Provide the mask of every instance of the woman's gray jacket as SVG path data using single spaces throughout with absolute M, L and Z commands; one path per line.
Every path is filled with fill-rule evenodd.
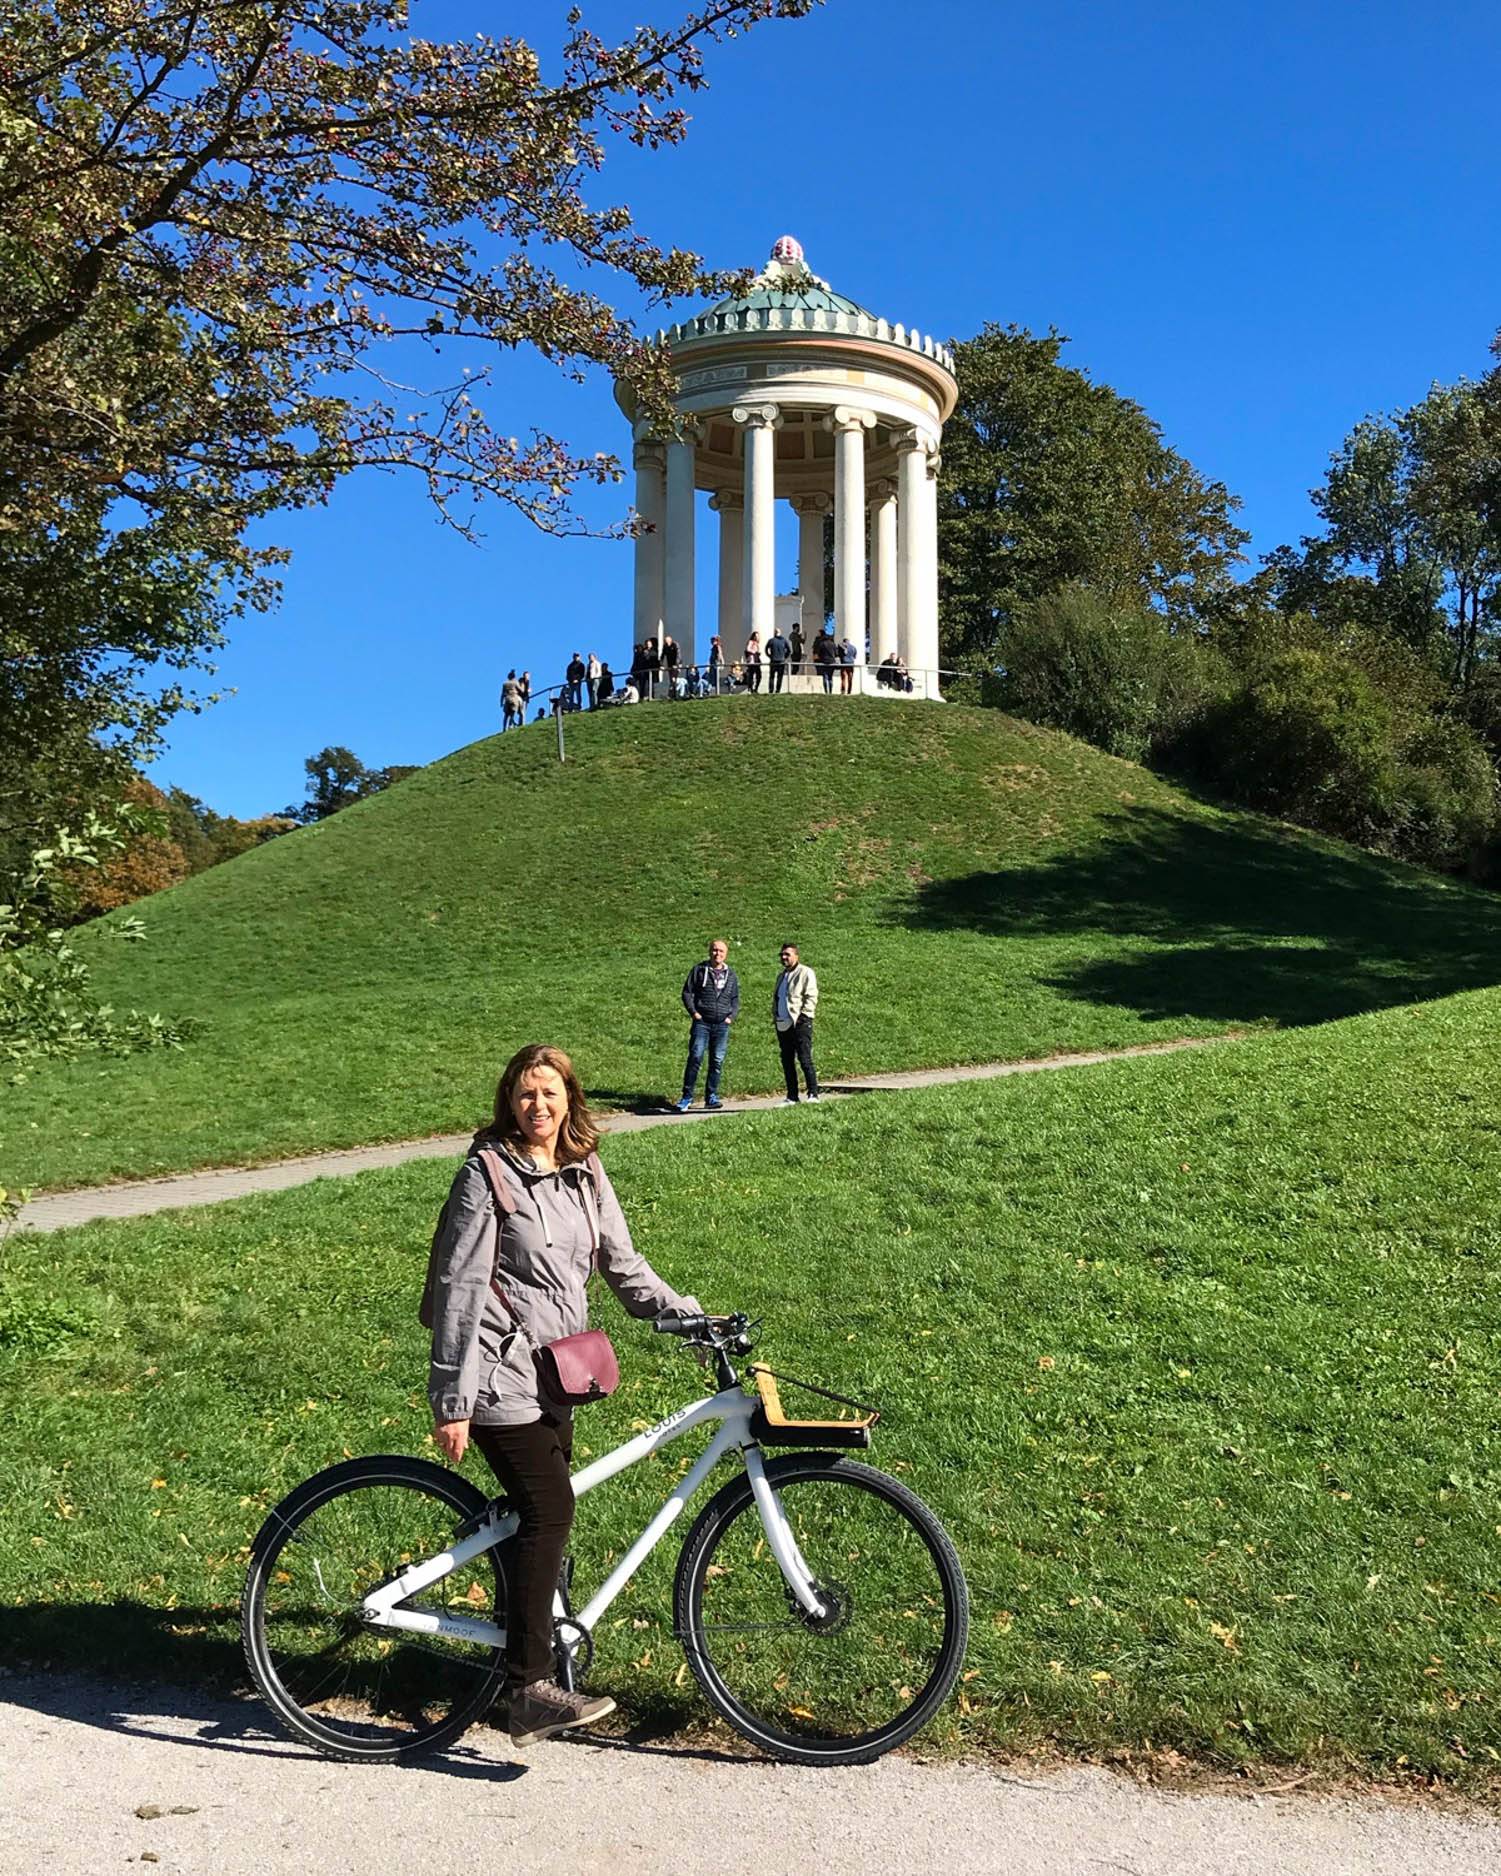
M 631 1316 L 646 1319 L 665 1312 L 700 1313 L 700 1304 L 664 1283 L 635 1248 L 613 1187 L 601 1167 L 598 1181 L 583 1163 L 545 1174 L 502 1144 L 499 1150 L 517 1210 L 501 1219 L 479 1158 L 470 1156 L 456 1176 L 441 1220 L 435 1262 L 429 1399 L 437 1423 L 470 1420 L 481 1425 L 517 1425 L 537 1420 L 543 1411 L 533 1357 L 533 1347 L 588 1328 L 587 1282 L 592 1262 L 591 1210 L 597 1219 L 599 1271 Z M 523 1332 L 491 1288 L 492 1274 L 517 1308 Z

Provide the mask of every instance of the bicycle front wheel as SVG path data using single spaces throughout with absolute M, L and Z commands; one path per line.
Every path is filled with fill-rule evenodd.
M 484 1513 L 488 1500 L 463 1477 L 424 1460 L 396 1456 L 360 1459 L 334 1466 L 306 1481 L 270 1513 L 256 1539 L 242 1601 L 242 1641 L 251 1676 L 285 1729 L 330 1756 L 352 1760 L 394 1760 L 439 1747 L 458 1737 L 492 1702 L 503 1674 L 503 1651 L 486 1643 L 367 1625 L 361 1609 L 365 1596 L 405 1568 L 447 1549 L 464 1523 Z M 439 1580 L 401 1607 L 436 1613 L 452 1610 L 505 1625 L 504 1575 L 493 1549 Z
M 884 1473 L 844 1457 L 810 1454 L 773 1460 L 766 1471 L 802 1556 L 818 1584 L 825 1611 L 812 1618 L 797 1604 L 770 1550 L 747 1476 L 730 1482 L 704 1509 L 684 1545 L 675 1585 L 675 1621 L 691 1670 L 712 1705 L 740 1732 L 772 1755 L 799 1763 L 833 1765 L 869 1762 L 910 1737 L 932 1718 L 949 1694 L 962 1664 L 968 1629 L 968 1595 L 958 1558 L 938 1519 L 909 1489 Z

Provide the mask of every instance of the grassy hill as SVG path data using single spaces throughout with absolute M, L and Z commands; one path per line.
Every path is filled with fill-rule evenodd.
M 767 1012 L 780 942 L 794 936 L 820 975 L 819 1062 L 825 1075 L 1116 1046 L 1244 1026 L 1301 1024 L 1501 981 L 1501 900 L 1262 820 L 1217 809 L 1071 739 L 977 710 L 786 696 L 612 713 L 570 721 L 568 764 L 557 765 L 550 725 L 471 745 L 369 801 L 188 881 L 143 905 L 150 940 L 132 948 L 84 935 L 102 986 L 116 1003 L 200 1017 L 205 1032 L 184 1054 L 50 1069 L 4 1094 L 0 1160 L 7 1181 L 63 1185 L 467 1127 L 487 1105 L 497 1069 L 521 1041 L 555 1039 L 575 1053 L 587 1084 L 606 1105 L 676 1093 L 685 1033 L 678 988 L 712 934 L 728 936 L 747 1002 L 728 1065 L 731 1090 L 770 1090 L 780 1079 Z
M 874 1455 L 938 1507 L 961 1547 L 976 1607 L 967 1677 L 935 1737 L 969 1749 L 1178 1750 L 1219 1764 L 1301 1762 L 1499 1789 L 1501 1405 L 1495 1349 L 1501 1345 L 1501 993 L 1484 992 L 1209 1051 L 612 1138 L 605 1151 L 640 1242 L 664 1274 L 715 1304 L 766 1314 L 765 1359 L 884 1407 Z M 234 1613 L 248 1540 L 270 1504 L 303 1474 L 348 1452 L 423 1450 L 425 1349 L 414 1315 L 428 1235 L 449 1168 L 429 1162 L 214 1208 L 74 1231 L 26 1245 L 0 1301 L 0 1393 L 17 1407 L 0 1458 L 0 1653 L 9 1661 L 235 1679 Z M 601 1632 L 596 1676 L 636 1719 L 691 1723 L 700 1712 L 670 1634 L 670 1542 L 643 1568 Z M 620 1394 L 580 1416 L 585 1455 L 689 1397 L 697 1371 L 609 1307 L 625 1377 Z M 642 1522 L 677 1466 L 666 1457 L 584 1502 L 576 1535 L 581 1582 Z

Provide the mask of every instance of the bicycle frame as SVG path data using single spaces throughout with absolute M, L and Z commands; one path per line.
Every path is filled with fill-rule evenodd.
M 720 1459 L 737 1449 L 741 1452 L 768 1544 L 796 1602 L 814 1618 L 823 1615 L 824 1606 L 766 1473 L 764 1458 L 750 1426 L 757 1400 L 738 1384 L 687 1406 L 574 1473 L 572 1481 L 576 1499 L 698 1427 L 716 1421 L 720 1423 L 709 1444 L 589 1602 L 566 1620 L 590 1634 L 631 1576 L 671 1528 Z M 518 1516 L 493 1504 L 472 1532 L 435 1557 L 410 1567 L 366 1596 L 360 1606 L 368 1626 L 443 1635 L 503 1648 L 506 1629 L 475 1616 L 408 1609 L 397 1606 L 515 1533 Z M 566 1616 L 560 1595 L 555 1602 L 555 1616 Z

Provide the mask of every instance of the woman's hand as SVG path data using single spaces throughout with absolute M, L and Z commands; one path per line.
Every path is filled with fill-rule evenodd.
M 450 1462 L 456 1465 L 460 1463 L 469 1443 L 470 1422 L 466 1419 L 445 1423 L 435 1423 L 433 1438 L 439 1449 Z

